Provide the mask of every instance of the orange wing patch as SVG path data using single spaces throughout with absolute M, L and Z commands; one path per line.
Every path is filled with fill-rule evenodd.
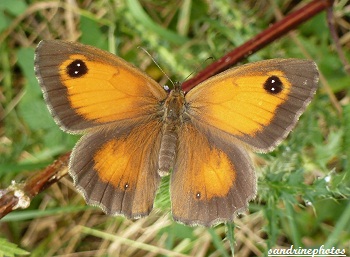
M 191 167 L 195 172 L 193 182 L 188 181 L 185 185 L 186 188 L 193 187 L 193 191 L 197 193 L 191 196 L 198 198 L 196 199 L 203 197 L 208 200 L 212 199 L 214 197 L 223 197 L 227 195 L 230 189 L 234 183 L 236 174 L 234 168 L 232 164 L 225 153 L 216 148 L 212 148 L 206 147 L 202 152 L 203 156 L 205 156 L 205 162 L 197 163 L 191 163 L 196 167 Z M 187 184 L 191 183 L 191 185 Z
M 136 184 L 137 176 L 131 176 L 128 174 L 126 174 L 130 176 L 125 176 L 126 170 L 131 170 L 138 167 L 129 167 L 134 163 L 130 163 L 130 154 L 127 147 L 126 142 L 120 141 L 114 139 L 108 142 L 100 149 L 97 152 L 94 156 L 94 168 L 98 174 L 98 177 L 103 181 L 101 182 L 110 183 L 116 187 L 118 187 L 122 190 L 126 189 L 129 187 L 135 188 Z
M 202 110 L 199 112 L 206 114 L 203 118 L 213 124 L 220 129 L 234 135 L 242 136 L 246 134 L 251 135 L 261 130 L 266 126 L 270 124 L 275 115 L 276 109 L 286 100 L 291 89 L 291 84 L 281 71 L 273 71 L 266 74 L 248 74 L 244 76 L 223 76 L 218 76 L 216 81 L 204 82 L 203 89 L 206 93 L 200 95 L 200 99 L 196 99 L 195 101 L 191 101 L 191 90 L 189 93 L 189 101 L 194 113 L 198 109 Z M 272 75 L 278 77 L 281 81 L 283 85 L 283 89 L 278 95 L 272 94 L 267 94 L 263 86 Z
M 127 69 L 120 66 L 113 66 L 87 59 L 84 55 L 76 54 L 70 56 L 66 61 L 62 63 L 59 69 L 62 82 L 68 90 L 68 98 L 72 107 L 79 114 L 89 120 L 94 120 L 98 122 L 106 123 L 119 120 L 129 119 L 142 116 L 147 109 L 139 107 L 151 106 L 152 107 L 156 105 L 154 99 L 147 85 L 148 81 Z M 79 66 L 86 65 L 86 73 L 80 76 L 72 77 L 75 74 L 70 74 L 69 67 L 74 64 Z M 76 61 L 82 61 L 79 63 L 73 63 Z M 74 72 L 74 66 L 71 71 Z

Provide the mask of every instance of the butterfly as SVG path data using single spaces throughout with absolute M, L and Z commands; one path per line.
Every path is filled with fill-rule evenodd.
M 211 226 L 224 222 L 232 221 L 236 213 L 244 211 L 257 192 L 257 183 L 254 169 L 247 151 L 268 152 L 274 149 L 289 133 L 313 97 L 317 88 L 319 74 L 315 63 L 309 60 L 291 59 L 273 59 L 248 64 L 227 70 L 202 82 L 187 93 L 183 92 L 179 83 L 169 92 L 146 74 L 119 57 L 96 48 L 78 43 L 54 40 L 40 42 L 35 52 L 35 71 L 49 109 L 59 127 L 70 134 L 84 134 L 74 148 L 70 157 L 69 170 L 75 185 L 88 204 L 100 206 L 105 213 L 134 219 L 146 216 L 153 210 L 154 199 L 162 178 L 170 173 L 170 191 L 172 215 L 174 220 L 189 225 Z

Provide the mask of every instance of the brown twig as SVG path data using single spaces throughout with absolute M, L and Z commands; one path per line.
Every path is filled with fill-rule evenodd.
M 333 0 L 316 0 L 294 12 L 245 43 L 209 66 L 193 78 L 183 83 L 183 90 L 187 91 L 199 83 L 213 75 L 230 67 L 239 61 L 255 52 L 299 25 L 313 16 L 329 7 L 333 4 Z M 28 207 L 32 198 L 50 186 L 58 181 L 67 174 L 67 169 L 70 153 L 67 153 L 58 158 L 55 162 L 42 171 L 37 173 L 28 179 L 23 183 L 14 183 L 5 189 L 0 189 L 0 219 L 4 216 L 15 209 Z
M 194 77 L 186 81 L 182 85 L 182 89 L 187 92 L 196 85 L 214 75 L 233 66 L 243 59 L 261 49 L 273 41 L 281 37 L 315 15 L 328 8 L 333 4 L 334 0 L 315 0 L 302 8 L 290 14 L 281 20 L 277 22 L 253 38 L 224 56 L 217 61 L 208 66 Z
M 350 66 L 349 62 L 348 62 L 344 52 L 342 49 L 337 32 L 336 31 L 333 11 L 331 7 L 330 7 L 328 8 L 327 9 L 327 21 L 334 44 L 339 57 L 344 66 L 344 71 L 350 74 Z
M 0 190 L 0 219 L 6 215 L 10 212 L 16 209 L 21 208 L 26 208 L 30 205 L 30 201 L 38 194 L 58 181 L 67 174 L 67 170 L 70 153 L 67 153 L 61 156 L 50 165 L 40 172 L 36 173 L 32 176 L 27 179 L 24 183 L 17 183 L 13 182 L 8 188 Z

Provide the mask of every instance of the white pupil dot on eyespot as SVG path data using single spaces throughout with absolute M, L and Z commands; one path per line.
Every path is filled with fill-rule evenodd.
M 272 80 L 271 83 L 275 83 L 275 80 Z

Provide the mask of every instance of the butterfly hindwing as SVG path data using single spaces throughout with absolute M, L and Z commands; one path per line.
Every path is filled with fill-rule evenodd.
M 118 129 L 104 130 L 100 130 L 83 136 L 74 149 L 71 157 L 69 171 L 74 180 L 76 186 L 89 204 L 100 206 L 107 214 L 115 215 L 120 214 L 130 218 L 137 218 L 148 215 L 152 209 L 155 195 L 160 182 L 160 178 L 157 172 L 158 166 L 158 155 L 160 144 L 160 123 L 156 121 L 151 122 L 123 130 Z
M 227 142 L 221 141 L 220 138 L 210 137 L 209 138 L 199 131 L 191 124 L 188 123 L 181 128 L 177 159 L 171 178 L 171 190 L 172 213 L 175 220 L 190 225 L 198 225 L 211 226 L 218 223 L 232 220 L 236 212 L 244 211 L 248 205 L 248 201 L 254 198 L 256 194 L 256 178 L 248 154 L 242 146 Z

